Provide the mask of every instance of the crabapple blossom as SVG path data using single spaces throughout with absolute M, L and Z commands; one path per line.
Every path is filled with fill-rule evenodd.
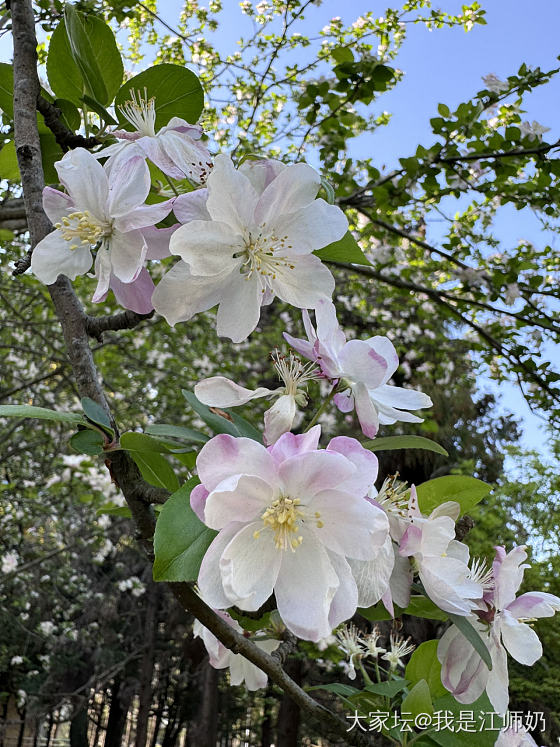
M 213 607 L 223 609 L 235 605 L 244 610 L 257 610 L 274 592 L 280 616 L 287 627 L 301 638 L 316 641 L 328 635 L 339 623 L 353 615 L 361 599 L 348 559 L 369 560 L 375 556 L 377 547 L 383 545 L 388 534 L 388 522 L 383 512 L 363 498 L 377 471 L 377 458 L 353 439 L 342 437 L 332 440 L 325 450 L 318 450 L 320 427 L 316 426 L 302 435 L 286 433 L 272 446 L 266 448 L 255 441 L 222 434 L 213 438 L 201 449 L 196 463 L 201 483 L 191 493 L 191 506 L 208 526 L 220 531 L 203 558 L 198 579 L 201 596 Z
M 275 296 L 299 308 L 314 308 L 320 300 L 332 295 L 334 284 L 332 274 L 312 252 L 342 238 L 347 229 L 347 219 L 339 208 L 316 198 L 321 182 L 319 174 L 306 164 L 299 163 L 288 166 L 275 162 L 236 169 L 228 155 L 218 155 L 207 183 L 207 189 L 181 196 L 177 201 L 178 216 L 188 217 L 188 222 L 176 230 L 171 239 L 169 250 L 183 260 L 173 266 L 160 282 L 152 298 L 156 309 L 172 326 L 218 304 L 217 333 L 238 342 L 245 340 L 258 324 L 262 305 L 270 303 Z
M 442 682 L 460 703 L 473 703 L 485 689 L 496 712 L 505 713 L 509 704 L 508 685 L 507 651 L 519 663 L 531 666 L 542 656 L 542 646 L 536 633 L 527 623 L 537 618 L 553 616 L 560 608 L 560 597 L 544 592 L 527 592 L 516 598 L 516 593 L 522 583 L 527 555 L 523 545 L 506 552 L 504 547 L 497 547 L 490 578 L 486 578 L 484 593 L 469 619 L 489 650 L 492 661 L 492 671 L 486 665 L 470 643 L 453 624 L 439 641 L 437 654 L 442 666 Z
M 143 95 L 138 91 L 131 91 L 131 100 L 118 108 L 127 121 L 135 128 L 134 132 L 123 130 L 115 130 L 111 134 L 120 141 L 105 148 L 94 155 L 98 158 L 110 157 L 106 164 L 109 169 L 121 167 L 126 160 L 139 155 L 152 161 L 162 172 L 171 177 L 180 180 L 186 179 L 197 184 L 204 183 L 212 165 L 210 155 L 207 149 L 200 141 L 202 130 L 200 126 L 191 124 L 178 117 L 173 117 L 166 126 L 155 132 L 156 110 L 154 98 L 148 98 L 146 88 Z
M 397 421 L 422 422 L 422 419 L 405 410 L 431 407 L 432 401 L 428 396 L 415 390 L 387 385 L 398 366 L 398 356 L 392 343 L 387 337 L 375 336 L 365 340 L 347 340 L 337 321 L 335 307 L 329 299 L 321 299 L 315 307 L 316 331 L 312 326 L 308 312 L 303 311 L 303 319 L 308 340 L 298 339 L 284 332 L 284 337 L 295 350 L 319 365 L 324 376 L 337 383 L 339 391 L 334 396 L 335 404 L 341 412 L 350 412 L 355 409 L 362 430 L 367 437 L 374 438 L 380 424 L 392 424 Z
M 236 654 L 227 648 L 204 626 L 196 619 L 193 628 L 194 636 L 201 638 L 208 653 L 211 666 L 217 669 L 230 668 L 230 685 L 239 685 L 244 683 L 250 692 L 265 687 L 267 683 L 267 675 L 260 669 L 240 654 Z M 256 640 L 255 645 L 265 652 L 269 654 L 276 650 L 280 644 L 279 640 L 270 639 L 266 640 Z M 216 613 L 234 629 L 239 633 L 243 633 L 243 629 L 230 615 L 223 611 L 217 609 Z
M 494 93 L 501 93 L 509 88 L 509 83 L 505 82 L 500 79 L 493 73 L 490 73 L 481 79 L 488 90 Z
M 260 387 L 255 390 L 249 390 L 222 376 L 211 377 L 196 384 L 194 391 L 199 401 L 208 406 L 224 408 L 246 404 L 253 399 L 265 397 L 278 397 L 277 401 L 264 415 L 264 442 L 268 445 L 273 443 L 284 433 L 292 429 L 298 405 L 305 407 L 307 403 L 306 391 L 301 388 L 306 382 L 317 378 L 314 364 L 302 365 L 300 359 L 292 353 L 284 355 L 277 350 L 271 356 L 276 370 L 284 385 L 274 390 Z
M 4 574 L 12 573 L 18 566 L 18 557 L 17 553 L 13 552 L 9 552 L 2 556 L 1 561 L 1 572 Z
M 83 148 L 77 148 L 67 153 L 55 165 L 61 182 L 67 193 L 48 187 L 43 190 L 43 208 L 56 229 L 38 243 L 32 255 L 31 270 L 46 285 L 53 284 L 61 273 L 73 280 L 89 270 L 93 261 L 91 250 L 96 246 L 95 273 L 98 282 L 92 301 L 97 302 L 104 300 L 110 287 L 121 305 L 139 313 L 147 313 L 153 308 L 150 299 L 154 285 L 144 265 L 147 259 L 158 259 L 168 255 L 169 229 L 156 230 L 153 226 L 167 216 L 171 209 L 171 200 L 150 205 L 143 205 L 150 189 L 149 169 L 143 157 L 133 157 L 117 169 L 108 172 L 93 155 Z
M 409 654 L 415 649 L 415 645 L 409 643 L 411 638 L 405 640 L 398 634 L 390 633 L 390 649 L 381 658 L 389 663 L 391 671 L 394 672 L 399 666 L 403 667 L 404 665 L 402 659 Z
M 400 539 L 399 554 L 404 557 L 412 557 L 422 583 L 427 594 L 438 607 L 447 612 L 465 616 L 469 614 L 474 606 L 474 600 L 482 597 L 483 591 L 482 585 L 474 579 L 468 566 L 469 551 L 466 545 L 455 540 L 455 522 L 459 515 L 460 506 L 451 500 L 440 505 L 427 517 L 422 516 L 419 511 L 409 519 L 412 521 Z M 410 493 L 416 492 L 413 485 Z

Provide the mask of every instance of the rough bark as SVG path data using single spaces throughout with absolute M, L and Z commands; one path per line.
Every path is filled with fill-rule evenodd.
M 218 710 L 218 690 L 219 672 L 211 666 L 206 659 L 201 666 L 198 679 L 198 686 L 200 698 L 198 711 L 195 718 L 189 722 L 187 734 L 187 747 L 215 747 L 217 740 Z

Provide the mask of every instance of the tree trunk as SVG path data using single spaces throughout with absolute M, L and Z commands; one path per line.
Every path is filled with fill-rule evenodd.
M 155 647 L 157 631 L 156 619 L 157 615 L 158 591 L 157 585 L 153 581 L 148 584 L 146 599 L 146 612 L 144 630 L 144 639 L 145 647 L 140 670 L 140 680 L 139 701 L 136 728 L 135 747 L 145 747 L 146 745 L 152 695 L 152 683 L 155 653 Z
M 74 715 L 70 724 L 70 747 L 88 747 L 88 738 L 87 734 L 88 726 L 88 703 L 86 700 L 83 705 Z
M 104 747 L 121 747 L 123 732 L 125 727 L 128 710 L 130 703 L 130 695 L 128 695 L 129 688 L 126 688 L 126 692 L 121 693 L 121 677 L 116 677 L 113 685 L 112 692 L 111 702 L 105 738 Z
M 272 687 L 269 682 L 263 701 L 263 719 L 261 729 L 261 747 L 271 747 L 274 740 L 273 732 L 272 707 L 274 702 L 274 698 L 272 692 Z
M 206 659 L 202 664 L 198 680 L 200 697 L 199 706 L 196 716 L 189 723 L 187 731 L 187 746 L 192 747 L 215 747 L 217 740 L 218 702 L 218 691 L 219 671 L 214 669 Z
M 291 698 L 284 694 L 281 700 L 277 721 L 277 736 L 276 747 L 298 747 L 299 743 L 298 738 L 301 716 L 299 707 L 295 704 Z M 289 659 L 286 663 L 285 668 L 286 672 L 299 684 L 301 683 L 303 666 L 301 660 L 297 659 Z

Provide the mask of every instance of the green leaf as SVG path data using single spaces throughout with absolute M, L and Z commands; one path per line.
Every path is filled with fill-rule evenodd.
M 73 58 L 64 20 L 61 20 L 53 32 L 49 46 L 46 64 L 47 75 L 50 86 L 57 97 L 70 101 L 75 105 L 80 106 L 84 85 L 80 70 Z
M 153 576 L 155 581 L 193 581 L 197 579 L 202 559 L 217 532 L 205 526 L 191 509 L 189 499 L 192 488 L 200 482 L 195 476 L 182 486 L 166 501 L 157 520 L 154 538 L 154 547 L 155 559 L 153 569 Z
M 224 433 L 234 436 L 239 436 L 240 434 L 236 425 L 234 424 L 232 416 L 224 410 L 220 410 L 229 416 L 231 420 L 215 413 L 208 407 L 200 402 L 193 393 L 183 389 L 182 392 L 187 401 L 192 408 L 210 428 L 215 434 Z
M 453 696 L 449 694 L 438 699 L 433 703 L 434 711 L 444 713 L 448 711 L 451 715 L 451 723 L 456 730 L 458 723 L 461 719 L 461 711 L 473 711 L 474 717 L 474 732 L 463 731 L 452 731 L 443 727 L 437 730 L 431 731 L 429 736 L 432 742 L 443 747 L 493 747 L 498 732 L 488 727 L 479 731 L 481 724 L 477 716 L 482 713 L 487 714 L 495 712 L 486 694 L 484 692 L 481 697 L 473 703 L 466 706 L 457 702 Z M 490 726 L 491 722 L 489 716 L 485 723 Z M 500 724 L 500 719 L 495 719 L 496 725 Z
M 100 426 L 112 435 L 114 435 L 114 433 L 109 416 L 103 407 L 89 397 L 83 397 L 81 400 L 81 405 L 88 420 Z
M 368 608 L 358 608 L 357 611 L 360 615 L 371 622 L 375 622 L 381 620 L 388 620 L 392 619 L 391 614 L 387 611 L 382 602 L 380 602 Z
M 430 480 L 417 486 L 417 491 L 419 507 L 423 514 L 428 514 L 443 502 L 450 501 L 455 501 L 460 504 L 462 514 L 468 512 L 490 492 L 491 486 L 484 482 L 473 477 L 461 475 L 448 475 Z
M 9 119 L 13 119 L 13 65 L 6 63 L 0 63 L 0 109 L 6 114 Z
M 334 60 L 339 64 L 346 62 L 354 63 L 354 56 L 350 48 L 345 46 L 341 46 L 335 48 L 331 50 L 331 54 Z
M 240 436 L 250 438 L 262 444 L 263 442 L 263 434 L 248 421 L 235 412 L 230 409 L 224 410 L 230 415 L 237 429 Z
M 42 115 L 38 115 L 39 137 L 41 149 L 42 164 L 45 178 L 45 182 L 51 184 L 58 183 L 58 175 L 54 167 L 54 163 L 62 158 L 63 153 L 54 136 L 50 131 L 47 131 Z M 41 131 L 41 123 L 43 123 L 43 128 Z
M 0 417 L 34 418 L 76 424 L 80 424 L 86 426 L 90 426 L 87 422 L 80 414 L 51 410 L 46 408 L 27 405 L 2 405 L 0 408 Z
M 80 71 L 84 84 L 84 90 L 103 105 L 110 103 L 107 89 L 105 85 L 101 68 L 94 54 L 92 44 L 93 40 L 87 32 L 82 21 L 82 17 L 72 4 L 66 4 L 64 11 L 66 31 L 72 57 Z
M 432 700 L 428 684 L 425 679 L 420 679 L 413 687 L 403 700 L 401 706 L 401 713 L 411 714 L 414 718 L 422 713 L 433 714 Z
M 489 650 L 482 639 L 479 634 L 466 617 L 449 613 L 448 617 L 456 626 L 465 637 L 471 644 L 487 666 L 489 670 L 492 670 L 492 662 Z
M 324 261 L 328 261 L 368 265 L 372 264 L 367 259 L 356 241 L 349 230 L 343 238 L 313 253 Z
M 442 117 L 449 118 L 450 116 L 450 110 L 448 106 L 444 104 L 440 103 L 437 108 L 439 113 Z
M 0 151 L 0 179 L 4 179 L 12 181 L 20 181 L 20 175 L 14 140 L 9 142 L 4 145 Z
M 243 615 L 234 609 L 229 609 L 228 611 L 231 617 L 236 620 L 243 629 L 247 631 L 255 632 L 267 627 L 270 623 L 271 612 L 266 612 L 262 617 L 255 619 Z
M 333 187 L 331 183 L 325 178 L 321 178 L 321 185 L 325 193 L 327 203 L 334 204 L 335 200 L 335 192 Z
M 168 124 L 169 120 L 174 116 L 182 118 L 193 124 L 198 121 L 204 105 L 204 93 L 198 77 L 190 70 L 181 66 L 170 64 L 161 64 L 149 68 L 128 80 L 118 91 L 115 101 L 117 114 L 120 124 L 126 129 L 133 129 L 132 125 L 123 117 L 119 107 L 132 98 L 131 91 L 139 91 L 144 97 L 144 89 L 149 98 L 155 98 L 156 120 L 155 124 L 156 130 Z
M 105 514 L 115 516 L 130 518 L 132 517 L 131 509 L 127 506 L 118 506 L 112 503 L 108 503 L 97 509 L 96 514 L 101 515 Z
M 120 438 L 120 444 L 121 448 L 129 452 L 132 458 L 137 465 L 144 479 L 152 485 L 164 488 L 172 492 L 178 489 L 179 483 L 178 479 L 168 461 L 159 453 L 148 448 L 145 439 L 150 437 L 132 432 L 126 432 Z
M 98 431 L 88 430 L 79 431 L 71 437 L 69 442 L 72 448 L 79 453 L 84 453 L 90 455 L 97 455 L 103 452 L 104 438 Z
M 389 698 L 392 698 L 400 692 L 405 689 L 408 684 L 408 680 L 403 678 L 397 678 L 399 679 L 390 680 L 378 683 L 370 683 L 365 688 L 366 691 Z
M 178 426 L 170 424 L 153 424 L 145 428 L 145 433 L 157 436 L 170 437 L 180 439 L 188 442 L 201 443 L 201 444 L 206 442 L 210 439 L 207 435 L 193 429 L 183 426 Z
M 431 640 L 421 643 L 413 653 L 405 669 L 405 676 L 413 685 L 424 680 L 427 684 L 432 698 L 435 699 L 448 693 L 441 681 L 441 665 L 437 657 L 438 640 Z
M 76 106 L 71 101 L 61 98 L 57 98 L 53 103 L 61 112 L 63 121 L 70 130 L 75 131 L 79 129 L 81 124 L 81 116 Z
M 364 442 L 362 446 L 374 452 L 387 450 L 406 449 L 421 449 L 431 451 L 440 454 L 444 456 L 448 456 L 448 452 L 441 446 L 434 441 L 424 437 L 413 435 L 402 435 L 378 438 Z
M 448 614 L 436 606 L 430 599 L 425 596 L 419 595 L 415 595 L 410 597 L 409 605 L 399 613 L 402 614 L 406 614 L 417 617 L 428 619 L 441 620 L 443 621 L 448 619 Z M 402 609 L 397 607 L 396 609 L 400 611 Z

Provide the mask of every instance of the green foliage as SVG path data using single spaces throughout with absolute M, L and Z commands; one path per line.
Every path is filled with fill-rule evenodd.
M 120 89 L 116 96 L 117 114 L 120 125 L 126 129 L 132 129 L 131 125 L 123 116 L 118 107 L 122 105 L 132 97 L 132 92 L 138 91 L 142 96 L 146 90 L 147 97 L 155 99 L 156 123 L 156 130 L 166 125 L 172 117 L 180 117 L 193 124 L 197 122 L 201 114 L 204 103 L 204 93 L 200 82 L 196 75 L 188 69 L 177 65 L 162 64 L 151 67 L 128 80 Z
M 192 488 L 199 482 L 197 478 L 192 478 L 167 500 L 158 518 L 154 538 L 154 547 L 155 559 L 153 569 L 153 576 L 155 581 L 196 581 L 203 556 L 217 533 L 204 525 L 192 511 L 189 500 Z
M 460 505 L 462 514 L 467 513 L 489 493 L 491 486 L 476 478 L 463 475 L 448 475 L 428 481 L 417 486 L 418 503 L 421 511 L 426 514 L 430 514 L 436 507 L 447 501 L 455 501 Z
M 369 265 L 370 263 L 365 256 L 352 234 L 348 231 L 343 238 L 315 252 L 318 257 L 324 261 L 351 263 L 363 265 Z
M 42 419 L 81 425 L 88 427 L 88 423 L 81 415 L 74 413 L 51 410 L 46 408 L 28 405 L 0 405 L 0 418 L 5 417 L 30 418 Z
M 79 453 L 90 455 L 97 455 L 103 453 L 103 447 L 105 442 L 103 437 L 99 432 L 90 430 L 80 430 L 69 439 L 70 446 Z
M 431 715 L 433 712 L 432 699 L 429 686 L 425 679 L 420 679 L 414 684 L 412 688 L 402 701 L 401 708 L 402 713 L 410 714 L 414 717 L 420 714 L 426 713 Z
M 179 481 L 173 469 L 165 457 L 161 456 L 162 445 L 154 439 L 144 434 L 132 432 L 128 432 L 121 435 L 120 440 L 120 447 L 128 452 L 138 467 L 144 479 L 153 486 L 164 488 L 172 492 L 178 489 Z
M 450 456 L 444 448 L 434 441 L 424 437 L 413 435 L 402 435 L 400 436 L 393 436 L 376 438 L 362 443 L 364 447 L 374 452 L 389 450 L 410 449 L 422 449 L 435 452 L 444 456 Z
M 431 699 L 435 699 L 446 694 L 447 692 L 441 681 L 441 665 L 437 657 L 437 652 L 438 640 L 429 640 L 420 644 L 412 654 L 406 667 L 405 672 L 405 678 L 415 685 L 421 681 L 426 682 L 431 695 Z M 407 710 L 403 705 L 403 710 Z

